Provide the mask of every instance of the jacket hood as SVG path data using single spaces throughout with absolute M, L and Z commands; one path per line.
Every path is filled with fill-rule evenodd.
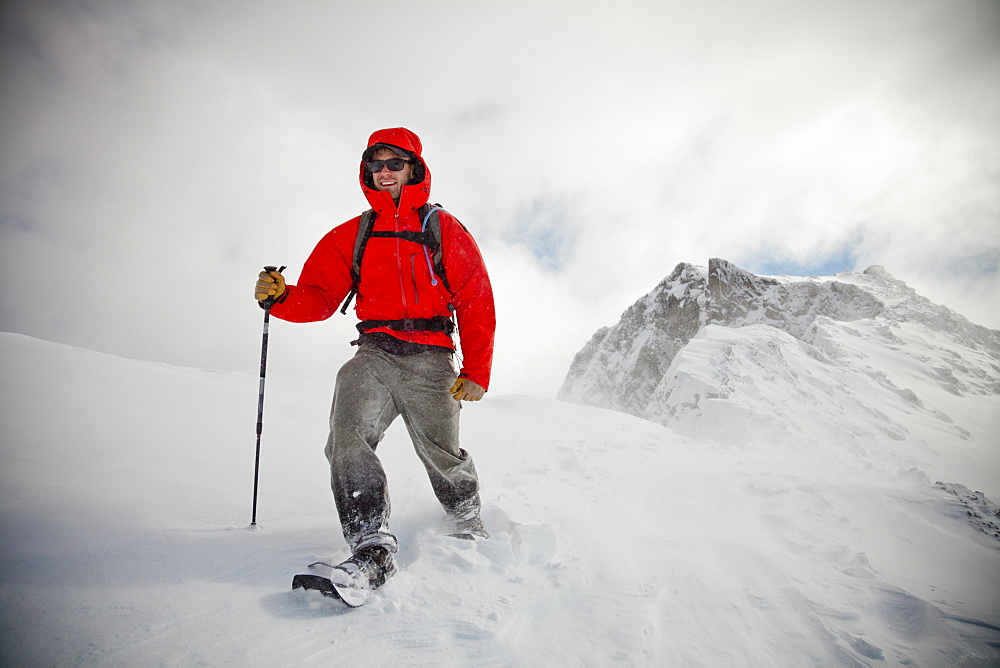
M 365 168 L 365 163 L 378 149 L 387 148 L 401 156 L 414 160 L 414 176 L 410 183 L 403 185 L 398 208 L 410 207 L 416 209 L 428 202 L 430 190 L 430 172 L 422 157 L 422 143 L 416 134 L 405 128 L 391 128 L 376 131 L 369 137 L 367 146 L 362 156 L 359 178 L 365 197 L 376 211 L 381 211 L 393 205 L 391 197 L 387 193 L 375 190 L 372 178 Z

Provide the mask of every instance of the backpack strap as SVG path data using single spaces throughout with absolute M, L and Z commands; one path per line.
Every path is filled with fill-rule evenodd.
M 379 328 L 386 328 L 398 331 L 421 331 L 444 332 L 450 336 L 454 331 L 455 323 L 450 317 L 442 316 L 434 316 L 430 318 L 422 318 L 391 320 L 368 320 L 359 322 L 356 326 L 360 334 L 365 334 L 367 330 Z
M 341 309 L 341 313 L 345 314 L 350 303 L 357 293 L 360 280 L 361 261 L 368 241 L 373 235 L 372 230 L 374 224 L 375 214 L 372 209 L 368 209 L 361 216 L 359 223 L 352 260 L 351 274 L 352 278 L 352 286 L 350 291 L 345 300 Z

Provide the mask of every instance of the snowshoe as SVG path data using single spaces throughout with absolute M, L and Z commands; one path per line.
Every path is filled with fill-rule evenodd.
M 300 589 L 318 591 L 325 596 L 338 599 L 351 607 L 358 607 L 366 602 L 371 591 L 383 585 L 387 579 L 397 572 L 395 561 L 390 551 L 382 546 L 369 546 L 362 549 L 343 562 L 335 566 L 324 562 L 311 563 L 309 567 L 313 573 L 296 575 L 293 579 L 292 589 Z

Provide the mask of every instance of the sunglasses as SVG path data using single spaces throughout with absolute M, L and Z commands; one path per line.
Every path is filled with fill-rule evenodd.
M 366 162 L 366 168 L 368 172 L 373 173 L 381 172 L 384 166 L 387 166 L 389 170 L 394 172 L 401 171 L 406 164 L 413 164 L 412 160 L 400 158 L 392 158 L 394 159 L 382 160 L 374 160 Z

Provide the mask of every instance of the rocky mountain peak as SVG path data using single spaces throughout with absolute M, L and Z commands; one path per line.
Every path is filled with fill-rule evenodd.
M 724 420 L 732 429 L 713 429 L 712 434 L 727 433 L 727 442 L 747 442 L 754 439 L 809 439 L 817 420 L 829 422 L 829 430 L 842 429 L 829 405 L 858 405 L 859 414 L 870 415 L 870 425 L 851 425 L 845 439 L 864 434 L 905 441 L 916 413 L 957 439 L 967 438 L 948 413 L 953 410 L 936 398 L 939 390 L 950 396 L 1000 396 L 1000 333 L 974 324 L 948 308 L 931 302 L 876 264 L 860 273 L 849 271 L 826 277 L 758 276 L 722 259 L 712 258 L 706 267 L 681 262 L 660 284 L 626 310 L 617 324 L 600 329 L 574 358 L 558 398 L 625 412 L 695 434 L 710 420 Z M 899 408 L 899 415 L 872 410 L 861 397 L 867 392 L 887 394 L 886 402 Z M 796 414 L 807 406 L 816 413 L 807 427 Z
M 617 325 L 600 329 L 575 357 L 559 395 L 561 399 L 613 408 L 641 416 L 645 410 L 643 398 L 658 385 L 676 353 L 705 325 L 716 324 L 732 328 L 765 323 L 800 338 L 820 314 L 838 320 L 850 320 L 877 315 L 885 306 L 870 294 L 849 283 L 780 280 L 776 278 L 758 276 L 722 259 L 712 258 L 706 268 L 682 262 L 652 291 L 627 309 Z M 890 276 L 882 269 L 878 276 Z

